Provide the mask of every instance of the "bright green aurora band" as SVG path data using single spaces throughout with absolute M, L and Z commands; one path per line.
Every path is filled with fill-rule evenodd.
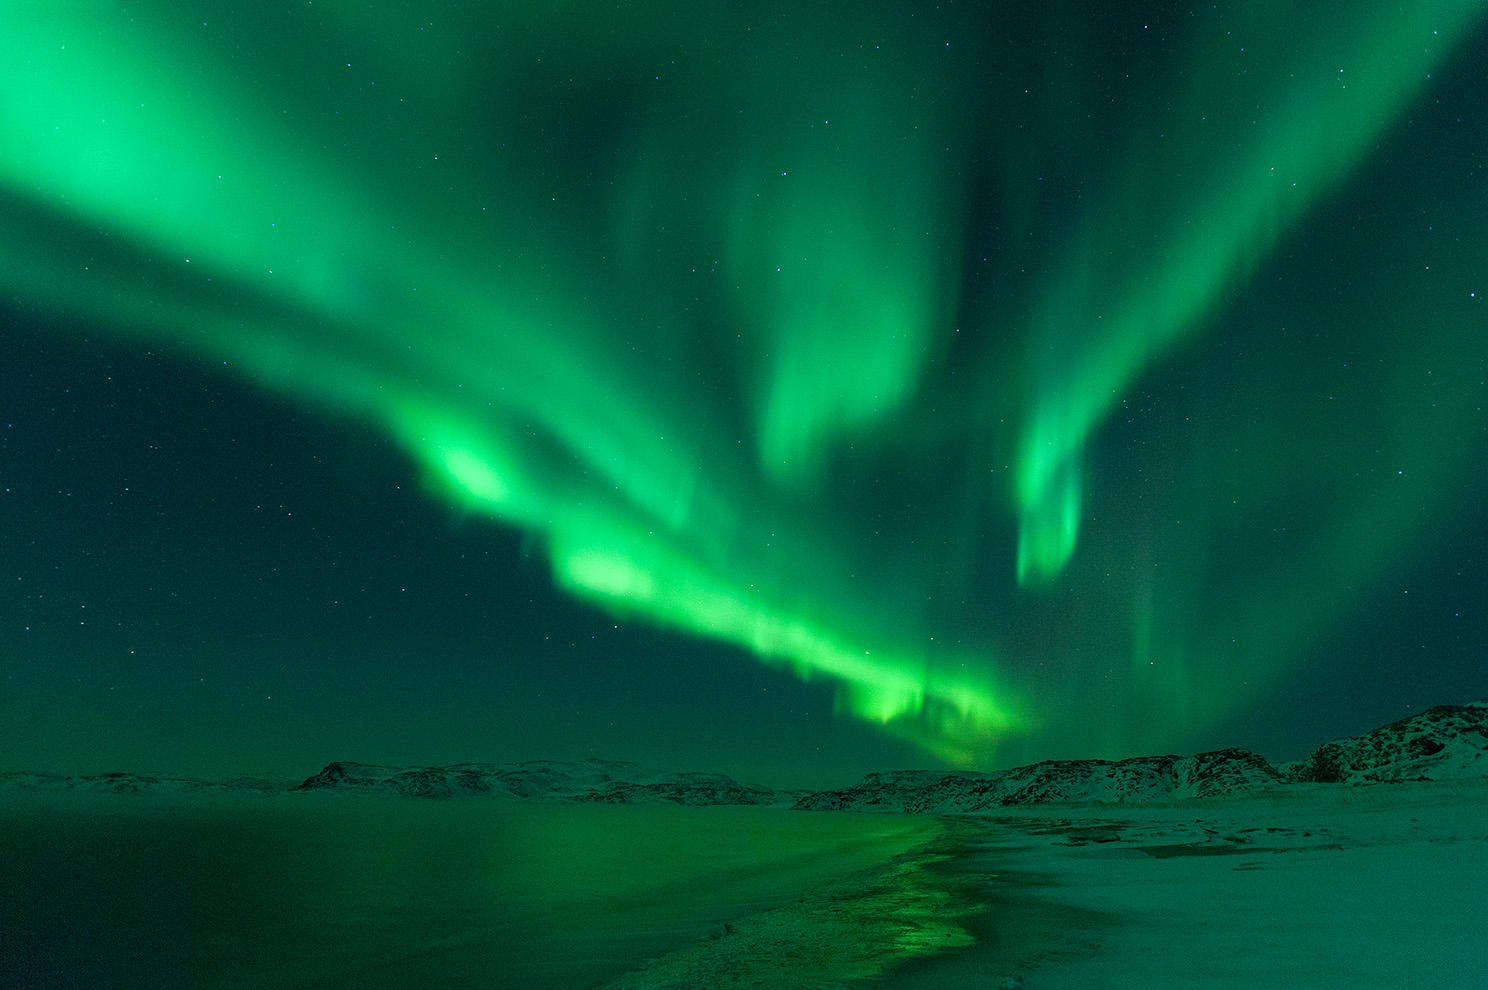
M 1063 732 L 1073 746 L 1119 752 L 1220 718 L 1281 673 L 1361 583 L 1421 533 L 1436 491 L 1457 469 L 1466 439 L 1437 429 L 1404 493 L 1369 488 L 1339 502 L 1307 542 L 1266 555 L 1253 594 L 1218 604 L 1198 588 L 1230 564 L 1206 558 L 1205 530 L 1246 518 L 1228 496 L 1272 477 L 1266 455 L 1212 469 L 1182 530 L 1120 526 L 1130 507 L 1102 512 L 1099 433 L 1151 373 L 1210 328 L 1277 248 L 1340 189 L 1431 87 L 1488 5 L 1457 0 L 1311 6 L 1269 1 L 1179 17 L 1165 48 L 1084 56 L 1124 76 L 1099 114 L 1068 109 L 1095 76 L 1053 14 L 1039 26 L 993 7 L 952 15 L 914 4 L 628 5 L 545 2 L 236 4 L 99 1 L 0 5 L 0 278 L 14 298 L 148 342 L 166 342 L 315 405 L 380 423 L 421 463 L 440 496 L 541 537 L 560 585 L 615 613 L 742 645 L 764 660 L 839 684 L 841 705 L 953 762 L 988 764 L 999 743 Z M 1257 617 L 1287 594 L 1306 604 L 1260 623 Z M 1237 629 L 1257 630 L 1243 657 L 1223 647 Z M 1122 26 L 1133 48 L 1157 32 Z M 1467 329 L 1434 327 L 1449 348 Z

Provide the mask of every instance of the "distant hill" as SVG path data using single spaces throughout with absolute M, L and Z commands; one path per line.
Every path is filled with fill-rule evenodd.
M 296 790 L 330 790 L 396 794 L 401 796 L 431 798 L 478 797 L 597 803 L 668 803 L 694 805 L 788 805 L 795 795 L 741 782 L 717 773 L 668 773 L 645 769 L 633 763 L 591 759 L 576 763 L 537 761 L 503 765 L 469 764 L 428 768 L 390 768 L 350 762 L 333 763 L 305 781 Z
M 661 803 L 696 805 L 791 805 L 803 792 L 778 791 L 712 773 L 668 773 L 644 768 L 632 763 L 592 759 L 574 763 L 536 761 L 512 764 L 463 764 L 444 767 L 388 767 L 352 762 L 334 762 L 299 784 L 244 777 L 221 781 L 134 772 L 75 775 L 23 772 L 0 773 L 0 792 L 20 791 L 143 794 L 333 792 L 439 799 L 477 797 L 537 801 L 644 804 Z
M 284 791 L 293 786 L 291 782 L 279 782 L 250 777 L 242 777 L 219 781 L 135 772 L 113 772 L 91 775 L 66 775 L 30 772 L 0 772 L 0 793 L 8 791 L 70 791 L 100 793 L 270 793 Z

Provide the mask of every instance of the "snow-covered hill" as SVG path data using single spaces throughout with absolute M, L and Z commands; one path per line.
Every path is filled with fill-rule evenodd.
M 1310 759 L 1273 766 L 1253 752 L 1232 749 L 1186 757 L 1143 757 L 1117 761 L 1052 761 L 998 772 L 910 771 L 871 774 L 850 788 L 805 795 L 794 806 L 801 809 L 944 813 L 973 812 L 1015 805 L 1076 802 L 1139 803 L 1210 797 L 1286 787 L 1293 783 L 1338 782 L 1351 784 L 1488 777 L 1488 700 L 1461 706 L 1439 706 L 1359 736 L 1327 743 Z
M 692 805 L 760 805 L 787 804 L 794 797 L 714 773 L 666 773 L 644 769 L 633 763 L 592 759 L 577 763 L 538 761 L 504 765 L 474 764 L 420 768 L 391 768 L 351 762 L 334 762 L 302 783 L 296 790 L 332 790 L 431 798 L 486 797 L 578 802 L 627 803 L 670 803 Z
M 1462 706 L 1440 705 L 1359 736 L 1336 740 L 1322 746 L 1312 758 L 1279 765 L 1277 769 L 1289 780 L 1354 783 L 1412 780 L 1441 780 L 1488 776 L 1488 699 Z
M 1051 761 L 994 773 L 910 771 L 870 774 L 860 783 L 844 790 L 821 792 L 805 796 L 794 806 L 801 809 L 910 812 L 923 813 L 972 812 L 1010 805 L 1068 802 L 1140 802 L 1216 796 L 1280 786 L 1284 778 L 1262 758 L 1245 750 L 1232 749 L 1188 757 L 1143 757 L 1117 761 Z

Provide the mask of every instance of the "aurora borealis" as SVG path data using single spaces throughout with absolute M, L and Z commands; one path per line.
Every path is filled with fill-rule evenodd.
M 974 765 L 1189 749 L 1289 698 L 1368 674 L 1367 698 L 1411 697 L 1410 682 L 1484 691 L 1484 500 L 1488 479 L 1488 142 L 1480 68 L 1488 51 L 1488 3 L 1437 0 L 1398 10 L 1303 12 L 1286 3 L 1115 11 L 1089 4 L 760 4 L 722 12 L 660 3 L 331 3 L 243 7 L 207 2 L 20 4 L 0 8 L 0 271 L 13 327 L 110 349 L 163 355 L 340 430 L 386 438 L 418 468 L 424 502 L 450 517 L 440 541 L 483 540 L 492 526 L 546 567 L 506 562 L 506 576 L 466 573 L 448 591 L 490 581 L 515 603 L 527 583 L 558 586 L 605 627 L 644 626 L 709 678 L 718 643 L 832 690 L 838 708 L 945 762 Z M 4 481 L 16 586 L 63 584 L 17 595 L 0 638 L 7 665 L 46 666 L 67 646 L 42 634 L 67 579 L 43 571 L 45 500 L 27 478 L 46 474 L 23 407 L 8 415 Z M 458 630 L 459 650 L 491 653 L 491 689 L 563 695 L 587 670 L 521 652 L 518 609 L 496 603 L 482 626 Z M 1349 659 L 1356 633 L 1414 587 L 1438 599 L 1383 643 L 1432 637 L 1432 655 Z M 260 612 L 289 656 L 316 621 Z M 662 678 L 654 656 L 625 653 L 586 660 Z M 327 511 L 375 515 L 355 489 L 326 493 Z M 294 662 L 363 667 L 337 645 Z M 201 639 L 208 653 L 243 649 L 231 629 Z M 433 681 L 455 647 L 420 646 Z

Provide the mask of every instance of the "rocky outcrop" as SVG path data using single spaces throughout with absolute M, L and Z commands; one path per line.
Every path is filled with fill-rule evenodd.
M 905 771 L 870 775 L 846 790 L 810 793 L 795 804 L 798 809 L 947 813 L 977 812 L 1012 805 L 1076 802 L 1145 802 L 1216 796 L 1281 786 L 1285 779 L 1261 757 L 1244 750 L 1232 749 L 1186 757 L 1143 757 L 1117 761 L 1052 761 L 996 772 Z
M 664 803 L 688 805 L 785 805 L 793 797 L 759 786 L 742 783 L 724 775 L 703 773 L 665 773 L 644 769 L 635 764 L 592 759 L 577 763 L 538 761 L 506 765 L 464 764 L 445 767 L 393 768 L 350 762 L 334 762 L 295 788 L 301 791 L 328 790 L 428 798 L 453 798 L 474 797 L 625 804 Z
M 1359 736 L 1335 740 L 1324 745 L 1310 758 L 1280 765 L 1278 769 L 1291 781 L 1361 783 L 1413 780 L 1443 780 L 1488 776 L 1488 699 L 1462 706 L 1440 705 Z

